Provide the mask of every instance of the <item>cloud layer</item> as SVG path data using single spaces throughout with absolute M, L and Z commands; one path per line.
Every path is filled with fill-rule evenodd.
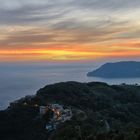
M 126 55 L 131 56 L 138 56 L 140 53 L 139 45 L 140 43 L 140 22 L 139 18 L 140 12 L 140 0 L 106 0 L 79 0 L 81 1 L 73 0 L 11 0 L 0 0 L 1 3 L 0 8 L 0 52 L 1 58 L 6 59 L 11 58 L 14 56 L 9 52 L 14 51 L 20 51 L 20 56 L 24 50 L 30 51 L 29 53 L 33 55 L 34 51 L 33 50 L 39 49 L 45 52 L 49 50 L 54 51 L 64 51 L 64 53 L 71 51 L 76 54 L 78 51 L 82 51 L 81 55 L 73 55 L 77 58 L 89 59 L 93 59 L 93 54 L 96 58 L 100 53 L 100 56 L 110 56 L 112 52 L 112 54 L 118 56 L 122 56 L 120 52 L 126 53 Z M 72 57 L 71 52 L 67 58 L 66 55 L 61 53 L 55 54 L 54 52 L 53 57 L 60 59 L 64 56 L 68 60 Z M 51 57 L 46 57 L 46 59 L 53 58 Z M 34 55 L 34 57 L 38 57 L 38 55 Z M 88 52 L 92 53 L 87 55 Z M 8 52 L 6 54 L 3 52 Z M 4 54 L 6 56 L 3 58 Z

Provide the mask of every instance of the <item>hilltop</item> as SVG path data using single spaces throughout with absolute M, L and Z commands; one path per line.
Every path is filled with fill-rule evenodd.
M 88 140 L 110 140 L 111 138 L 115 140 L 124 140 L 133 139 L 134 136 L 138 138 L 135 140 L 139 140 L 140 132 L 139 134 L 140 128 L 140 85 L 128 85 L 124 84 L 120 85 L 109 85 L 105 83 L 95 82 L 86 83 L 72 82 L 62 82 L 51 85 L 48 85 L 38 90 L 36 95 L 32 97 L 28 96 L 10 104 L 10 106 L 5 110 L 0 112 L 0 138 L 3 138 L 5 140 L 20 140 L 18 139 L 27 140 L 65 140 L 77 140 L 81 139 Z M 71 108 L 73 116 L 70 120 L 60 124 L 57 129 L 51 132 L 45 129 L 45 125 L 51 117 L 48 112 L 43 116 L 39 118 L 39 106 L 46 106 L 49 104 L 57 104 L 61 105 L 65 107 Z
M 87 76 L 99 77 L 108 78 L 135 78 L 140 77 L 140 62 L 132 61 L 124 61 L 120 62 L 112 63 L 107 63 L 103 65 L 97 69 L 93 71 L 88 73 Z

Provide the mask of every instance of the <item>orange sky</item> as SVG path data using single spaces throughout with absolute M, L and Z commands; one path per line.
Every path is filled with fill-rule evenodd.
M 1 61 L 25 61 L 23 60 L 29 61 L 27 60 L 31 61 L 52 60 L 57 61 L 57 60 L 61 61 L 65 60 L 94 60 L 108 57 L 113 58 L 117 57 L 118 58 L 132 57 L 133 58 L 140 56 L 140 48 L 138 47 L 123 47 L 120 45 L 121 46 L 106 47 L 106 50 L 105 48 L 100 50 L 97 46 L 97 49 L 95 46 L 95 52 L 93 48 L 94 47 L 85 46 L 81 48 L 80 46 L 75 46 L 73 47 L 77 49 L 71 49 L 72 47 L 65 49 L 66 48 L 61 48 L 61 46 L 56 48 L 55 47 L 51 47 L 48 49 L 42 48 L 36 49 L 38 48 L 24 49 L 5 49 L 0 50 L 0 57 Z M 51 49 L 52 48 L 54 49 Z
M 35 0 L 33 1 L 21 0 L 21 4 L 18 0 L 9 1 L 11 0 L 6 0 L 1 3 L 0 10 L 0 20 L 1 18 L 0 27 L 0 62 L 11 61 L 66 61 L 89 60 L 96 60 L 101 59 L 103 60 L 107 58 L 113 59 L 118 58 L 130 58 L 134 59 L 140 57 L 140 22 L 139 18 L 140 12 L 140 4 L 139 0 L 126 0 L 125 4 L 120 0 L 115 2 L 112 0 L 107 0 L 106 5 L 102 5 L 102 0 L 92 0 L 89 2 L 83 0 L 75 2 L 72 0 L 65 1 L 61 0 L 48 1 L 44 0 Z

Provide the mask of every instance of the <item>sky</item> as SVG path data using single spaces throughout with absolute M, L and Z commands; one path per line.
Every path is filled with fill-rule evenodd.
M 0 0 L 0 62 L 33 61 L 70 61 L 110 59 L 117 59 L 115 58 L 124 59 L 135 59 L 139 58 L 140 54 L 140 0 Z

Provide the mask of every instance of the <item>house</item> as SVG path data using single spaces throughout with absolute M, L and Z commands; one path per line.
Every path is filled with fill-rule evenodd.
M 44 115 L 47 111 L 49 109 L 45 106 L 40 106 L 39 111 L 40 109 L 40 115 Z
M 64 122 L 70 120 L 71 120 L 72 116 L 72 112 L 71 109 L 64 109 L 64 110 L 61 117 L 61 121 Z
M 56 122 L 64 122 L 71 119 L 72 117 L 72 112 L 70 108 L 66 108 L 64 109 L 62 105 L 57 104 L 53 104 L 52 103 L 51 108 L 54 113 L 52 120 Z
M 71 120 L 72 116 L 72 113 L 71 108 L 67 108 L 66 106 L 65 109 L 62 105 L 58 104 L 50 104 L 47 106 L 40 106 L 40 115 L 44 115 L 48 110 L 48 109 L 51 110 L 53 114 L 51 118 L 50 117 L 50 121 L 46 124 L 46 129 L 49 131 L 55 130 L 59 124 L 64 123 L 66 121 Z
M 48 106 L 50 107 L 49 108 L 56 112 L 58 111 L 61 112 L 63 111 L 63 106 L 58 104 L 52 104 Z

